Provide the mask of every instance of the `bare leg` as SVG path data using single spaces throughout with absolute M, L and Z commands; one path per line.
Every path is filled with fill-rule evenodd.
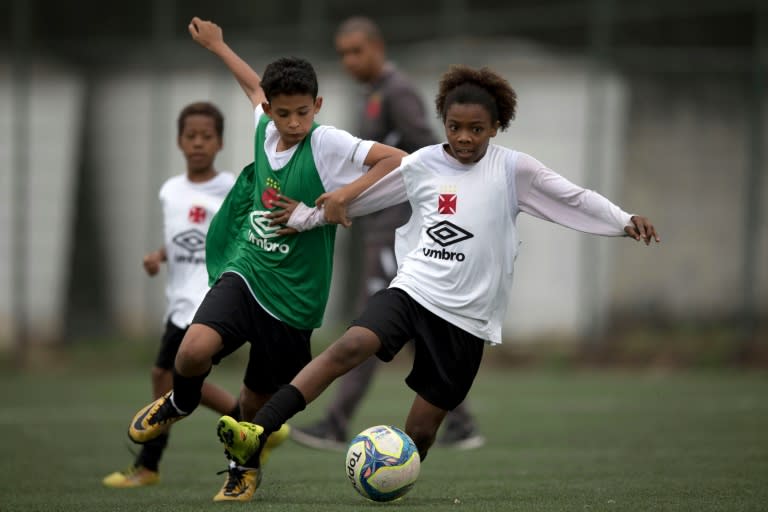
M 302 393 L 307 404 L 311 402 L 337 378 L 359 365 L 379 350 L 381 344 L 377 336 L 367 328 L 356 326 L 352 326 L 335 342 L 303 368 L 291 383 Z
M 327 419 L 340 432 L 346 434 L 349 422 L 352 416 L 370 387 L 373 377 L 380 366 L 380 361 L 375 356 L 371 356 L 358 366 L 352 369 L 340 378 L 334 398 L 328 409 Z
M 436 438 L 436 434 L 448 411 L 439 408 L 431 404 L 417 394 L 406 421 L 405 429 L 407 434 L 412 438 L 418 449 L 422 462 L 426 457 L 429 449 L 434 443 Z

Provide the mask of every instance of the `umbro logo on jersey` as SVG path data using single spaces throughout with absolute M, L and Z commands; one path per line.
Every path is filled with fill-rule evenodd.
M 173 259 L 174 263 L 181 263 L 204 264 L 205 260 L 204 254 L 195 254 L 205 250 L 205 245 L 206 235 L 202 232 L 196 229 L 189 229 L 178 234 L 172 238 L 172 242 L 176 245 L 188 251 L 188 255 L 181 253 L 176 253 Z
M 252 229 L 249 235 L 249 241 L 268 252 L 279 252 L 283 254 L 290 252 L 290 248 L 288 245 L 270 241 L 269 239 L 281 236 L 276 233 L 280 228 L 280 226 L 270 226 L 271 219 L 264 216 L 271 212 L 262 210 L 255 210 L 250 213 L 249 218 Z
M 206 237 L 204 233 L 196 229 L 190 229 L 176 235 L 172 240 L 175 244 L 187 250 L 192 253 L 206 249 L 205 248 L 205 241 Z
M 443 247 L 449 246 L 473 237 L 473 234 L 450 222 L 446 221 L 442 221 L 427 229 L 427 234 L 436 242 Z
M 436 259 L 452 261 L 464 261 L 466 256 L 462 253 L 449 251 L 443 248 L 474 237 L 474 235 L 454 224 L 447 221 L 442 221 L 427 229 L 427 234 L 444 249 L 439 250 L 435 249 L 421 248 L 424 256 Z

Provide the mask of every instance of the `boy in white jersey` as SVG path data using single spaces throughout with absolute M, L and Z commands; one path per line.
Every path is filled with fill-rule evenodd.
M 628 235 L 645 242 L 660 241 L 652 224 L 644 217 L 628 214 L 598 194 L 572 184 L 529 156 L 488 142 L 515 117 L 516 93 L 503 78 L 490 70 L 455 67 L 443 76 L 435 103 L 449 142 L 424 148 L 403 159 L 400 167 L 349 205 L 353 217 L 407 198 L 414 212 L 409 222 L 397 231 L 398 272 L 391 285 L 371 298 L 366 309 L 341 338 L 308 364 L 288 385 L 281 388 L 259 411 L 251 424 L 223 416 L 218 425 L 226 450 L 234 460 L 255 462 L 266 436 L 315 399 L 331 382 L 372 355 L 389 362 L 410 338 L 416 343 L 413 369 L 405 381 L 417 393 L 404 428 L 414 441 L 423 461 L 447 412 L 457 406 L 467 395 L 480 364 L 485 343 L 500 344 L 502 319 L 505 312 L 517 247 L 516 216 L 521 211 L 585 232 L 610 236 Z M 318 203 L 326 206 L 325 216 L 332 221 L 348 224 L 345 208 L 350 195 L 344 190 L 321 197 Z
M 163 262 L 167 263 L 166 295 L 167 299 L 166 326 L 151 374 L 153 398 L 157 399 L 171 389 L 174 360 L 182 339 L 193 318 L 195 312 L 208 290 L 208 279 L 205 264 L 205 239 L 211 220 L 234 183 L 236 177 L 232 173 L 215 171 L 214 159 L 223 146 L 224 119 L 218 108 L 209 102 L 198 102 L 185 106 L 179 113 L 177 142 L 186 162 L 187 172 L 168 179 L 160 189 L 159 196 L 162 205 L 164 232 L 163 247 L 144 255 L 143 266 L 149 276 L 157 275 Z M 134 488 L 157 483 L 159 479 L 159 463 L 168 441 L 168 432 L 142 446 L 134 462 L 127 470 L 113 473 L 102 479 L 105 486 L 116 488 Z M 235 397 L 213 384 L 206 383 L 202 391 L 202 403 L 219 413 L 239 415 L 239 407 Z
M 322 104 L 315 73 L 310 63 L 300 58 L 283 58 L 268 64 L 262 78 L 224 42 L 222 31 L 216 24 L 194 18 L 188 28 L 193 39 L 219 57 L 234 75 L 254 107 L 256 127 L 254 161 L 244 169 L 213 222 L 206 241 L 206 259 L 212 287 L 199 308 L 183 340 L 175 360 L 173 390 L 140 410 L 129 425 L 129 438 L 138 443 L 146 443 L 164 433 L 171 424 L 190 414 L 200 402 L 200 390 L 213 365 L 248 341 L 251 349 L 240 397 L 241 415 L 249 419 L 281 385 L 288 383 L 311 358 L 310 334 L 321 322 L 330 287 L 335 231 L 335 226 L 328 225 L 298 233 L 285 225 L 298 202 L 312 205 L 326 191 L 340 189 L 354 197 L 398 166 L 405 153 L 389 146 L 356 138 L 344 131 L 314 123 L 314 118 Z M 214 501 L 249 501 L 260 482 L 264 452 L 256 465 L 230 465 L 227 480 Z

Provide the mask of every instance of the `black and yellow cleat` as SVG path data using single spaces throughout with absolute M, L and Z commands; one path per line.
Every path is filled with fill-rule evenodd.
M 231 464 L 227 470 L 219 472 L 219 474 L 226 472 L 227 478 L 224 484 L 218 493 L 214 496 L 213 501 L 239 501 L 244 502 L 251 501 L 255 492 L 261 483 L 262 475 L 260 468 L 247 468 Z
M 158 472 L 150 470 L 142 466 L 133 465 L 124 471 L 111 473 L 102 480 L 103 485 L 112 488 L 134 488 L 157 484 L 160 480 Z
M 137 443 L 143 444 L 157 437 L 167 431 L 172 424 L 180 420 L 186 416 L 177 409 L 173 403 L 172 398 L 172 390 L 166 394 L 143 408 L 135 415 L 129 427 L 128 434 L 130 439 Z

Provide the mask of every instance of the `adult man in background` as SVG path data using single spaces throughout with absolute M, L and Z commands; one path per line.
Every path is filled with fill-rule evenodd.
M 357 128 L 351 130 L 356 136 L 394 146 L 409 153 L 421 148 L 438 142 L 427 121 L 425 105 L 418 92 L 403 73 L 387 60 L 384 41 L 379 28 L 372 20 L 362 17 L 353 17 L 342 22 L 335 35 L 335 44 L 345 70 L 355 79 L 365 85 L 366 91 L 358 108 Z M 356 308 L 361 309 L 369 297 L 389 284 L 397 270 L 394 252 L 395 229 L 409 220 L 411 211 L 408 202 L 358 219 L 356 227 L 364 252 L 361 282 L 356 299 Z M 305 427 L 293 427 L 291 435 L 296 442 L 315 448 L 345 451 L 348 439 L 348 423 L 366 392 L 379 365 L 378 359 L 372 356 L 365 363 L 354 369 L 340 379 L 336 393 L 322 420 Z M 438 444 L 467 449 L 479 447 L 485 442 L 465 404 L 464 402 L 447 416 Z

